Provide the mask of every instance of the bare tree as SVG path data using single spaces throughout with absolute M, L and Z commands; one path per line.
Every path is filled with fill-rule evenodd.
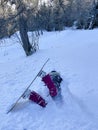
M 17 30 L 19 30 L 22 43 L 23 48 L 27 56 L 28 56 L 35 52 L 36 51 L 36 47 L 34 46 L 35 44 L 30 43 L 30 41 L 28 35 L 28 24 L 27 26 L 29 12 L 31 11 L 32 15 L 34 13 L 35 9 L 38 4 L 38 0 L 35 1 L 36 0 L 31 0 L 32 2 L 30 4 L 30 0 L 27 1 L 25 0 L 2 0 L 1 3 L 2 7 L 4 7 L 5 10 L 6 8 L 3 6 L 7 6 L 7 5 L 9 2 L 12 6 L 14 3 L 15 7 L 15 13 L 13 15 L 9 14 L 7 15 L 7 14 L 4 9 L 3 11 L 4 14 L 8 16 L 4 17 L 3 17 L 5 21 L 5 24 L 3 21 L 3 26 L 7 27 L 8 26 L 6 25 L 11 25 L 9 29 L 7 28 L 7 33 L 8 31 L 9 30 L 9 35 L 13 35 L 11 34 L 15 33 L 15 28 L 17 32 Z M 36 5 L 33 5 L 32 1 L 33 2 L 35 2 Z M 11 24 L 12 23 L 14 24 Z

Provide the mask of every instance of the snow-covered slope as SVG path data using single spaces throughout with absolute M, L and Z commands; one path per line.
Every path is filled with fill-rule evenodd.
M 40 38 L 39 50 L 32 56 L 26 57 L 24 52 L 17 40 L 12 38 L 4 41 L 7 43 L 1 45 L 0 50 L 0 130 L 98 130 L 98 87 L 98 35 L 98 29 L 90 31 L 78 30 L 68 30 L 60 32 L 53 32 L 49 33 L 45 32 Z M 35 104 L 26 100 L 21 99 L 15 108 L 10 114 L 5 114 L 10 105 L 16 101 L 25 89 L 30 83 L 40 69 L 43 64 L 48 58 L 50 58 L 50 60 L 44 69 L 47 73 L 54 69 L 61 73 L 63 80 L 62 85 L 61 83 L 63 100 L 62 102 L 57 101 L 57 102 L 53 101 L 49 95 L 47 98 L 48 92 L 46 87 L 42 83 L 40 78 L 37 78 L 35 82 L 32 84 L 31 89 L 34 90 L 44 97 L 47 100 L 48 104 L 46 108 L 42 108 Z M 14 42 L 16 44 L 10 44 Z

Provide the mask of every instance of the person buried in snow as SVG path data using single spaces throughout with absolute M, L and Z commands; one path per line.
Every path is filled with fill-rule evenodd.
M 46 74 L 46 72 L 42 71 L 38 74 L 39 78 L 40 76 L 42 80 L 42 82 L 44 82 L 46 87 L 48 88 L 50 96 L 54 99 L 56 99 L 54 98 L 61 95 L 61 86 L 60 85 L 62 81 L 62 79 L 59 73 L 55 71 L 51 71 L 50 73 Z M 37 93 L 38 92 L 32 91 L 29 89 L 23 94 L 22 98 L 23 96 L 24 99 L 28 98 L 30 100 L 43 107 L 46 107 L 47 103 L 44 98 Z

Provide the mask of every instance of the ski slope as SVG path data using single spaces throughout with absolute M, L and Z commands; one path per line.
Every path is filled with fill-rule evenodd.
M 39 45 L 39 50 L 34 54 L 28 57 L 26 57 L 24 52 L 21 46 L 18 41 L 15 37 L 11 37 L 10 39 L 6 39 L 4 43 L 0 44 L 0 130 L 98 130 L 98 33 L 98 29 L 93 30 L 67 30 L 60 32 L 44 32 L 44 35 L 40 36 Z M 58 101 L 53 101 L 49 95 L 48 97 L 48 91 L 46 87 L 42 82 L 39 76 L 32 85 L 31 89 L 39 93 L 43 97 L 45 98 L 48 103 L 47 108 L 43 108 L 34 103 L 27 100 L 21 99 L 18 103 L 14 110 L 8 114 L 6 113 L 12 103 L 14 103 L 24 91 L 34 78 L 44 63 L 49 57 L 51 59 L 44 68 L 43 70 L 48 73 L 52 70 L 56 70 L 62 75 L 63 81 L 61 85 L 62 91 L 63 101 L 56 100 Z

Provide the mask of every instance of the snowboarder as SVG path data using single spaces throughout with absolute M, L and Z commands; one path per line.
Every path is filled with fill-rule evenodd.
M 50 96 L 53 98 L 57 96 L 61 95 L 61 89 L 60 84 L 62 80 L 62 79 L 59 73 L 55 71 L 52 71 L 48 74 L 45 73 L 47 72 L 41 71 L 38 76 L 42 78 L 42 80 L 45 84 L 47 87 L 49 91 Z M 26 91 L 22 97 L 25 98 L 23 99 L 29 98 L 29 100 L 31 100 L 36 103 L 43 107 L 44 107 L 48 104 L 47 103 L 39 94 L 34 91 L 31 92 L 31 90 L 27 90 L 29 91 Z

